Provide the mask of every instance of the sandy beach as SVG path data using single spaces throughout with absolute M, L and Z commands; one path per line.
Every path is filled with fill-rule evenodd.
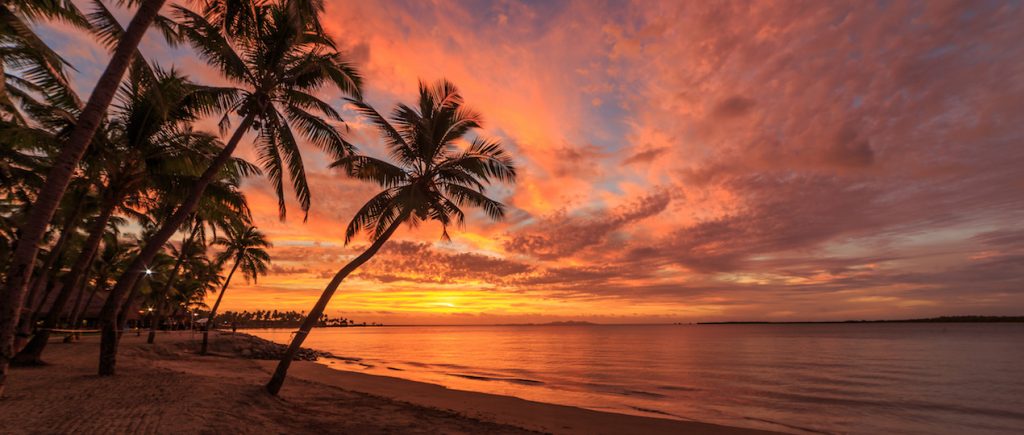
M 47 353 L 48 366 L 13 369 L 6 397 L 0 400 L 0 433 L 415 433 L 535 433 L 754 434 L 767 432 L 699 423 L 616 414 L 528 401 L 512 397 L 453 390 L 441 386 L 394 378 L 333 370 L 316 362 L 296 362 L 280 397 L 271 397 L 261 389 L 274 365 L 273 361 L 249 359 L 231 351 L 234 337 L 228 334 L 213 334 L 215 353 L 205 357 L 194 354 L 194 336 L 187 332 L 161 333 L 156 345 L 145 345 L 145 336 L 125 335 L 116 377 L 102 379 L 94 374 L 98 349 L 96 337 L 85 337 L 77 343 L 63 344 L 56 339 Z

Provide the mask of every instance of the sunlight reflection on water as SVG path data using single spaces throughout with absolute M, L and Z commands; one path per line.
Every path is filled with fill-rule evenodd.
M 441 384 L 451 388 L 516 396 L 526 399 L 617 412 L 804 433 L 1020 433 L 1024 423 L 1024 324 L 822 324 L 814 325 L 626 325 L 554 326 L 442 326 L 315 329 L 305 345 L 355 360 L 325 360 L 331 367 Z M 250 330 L 256 335 L 282 343 L 288 340 L 291 330 Z

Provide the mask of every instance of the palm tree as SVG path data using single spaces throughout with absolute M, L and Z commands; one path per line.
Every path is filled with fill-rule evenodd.
M 91 183 L 77 183 L 80 185 L 72 188 L 77 193 L 66 196 L 64 205 L 61 210 L 63 223 L 59 228 L 55 228 L 59 235 L 46 254 L 45 259 L 30 282 L 29 291 L 24 303 L 23 310 L 19 321 L 17 337 L 14 348 L 15 352 L 20 352 L 27 343 L 37 319 L 37 314 L 35 307 L 41 304 L 40 296 L 56 278 L 61 268 L 66 249 L 71 239 L 77 234 L 77 230 L 82 223 L 81 219 L 87 203 L 91 200 L 90 195 Z M 46 300 L 48 293 L 41 299 Z
M 512 160 L 498 140 L 475 137 L 464 151 L 459 149 L 459 141 L 483 122 L 479 114 L 463 105 L 463 100 L 454 85 L 447 81 L 441 81 L 430 88 L 420 82 L 418 109 L 399 104 L 393 111 L 389 122 L 366 103 L 351 101 L 360 113 L 369 118 L 382 134 L 397 165 L 368 156 L 350 156 L 338 160 L 331 166 L 345 169 L 349 176 L 379 184 L 384 190 L 369 200 L 355 215 L 347 228 L 345 242 L 349 243 L 359 232 L 366 230 L 373 244 L 337 272 L 303 322 L 266 387 L 269 393 L 276 395 L 282 386 L 291 361 L 341 283 L 353 271 L 370 259 L 404 222 L 438 221 L 442 227 L 442 239 L 448 239 L 447 227 L 453 224 L 462 225 L 465 213 L 459 208 L 466 205 L 478 206 L 491 218 L 497 220 L 504 218 L 504 205 L 485 196 L 485 184 L 490 184 L 492 179 L 512 183 L 516 177 L 516 170 Z
M 215 292 L 220 286 L 224 279 L 220 274 L 221 268 L 219 263 L 208 258 L 204 257 L 189 264 L 188 268 L 174 291 L 170 294 L 169 302 L 174 306 L 174 313 L 182 311 L 190 311 L 191 307 L 202 302 L 208 293 Z
M 223 172 L 218 179 L 210 185 L 199 206 L 189 222 L 191 226 L 186 228 L 185 243 L 194 237 L 205 243 L 207 226 L 215 233 L 218 226 L 227 226 L 236 225 L 239 220 L 246 222 L 252 219 L 244 197 L 238 189 L 241 175 L 247 171 L 244 161 L 237 160 Z M 174 257 L 165 255 L 161 249 L 150 262 L 140 268 L 134 268 L 137 252 L 127 260 L 127 266 L 123 268 L 118 276 L 132 273 L 152 279 L 138 279 L 123 298 L 115 299 L 109 296 L 104 302 L 100 314 L 100 325 L 113 325 L 116 331 L 123 330 L 127 317 L 139 294 L 145 290 L 139 283 L 146 283 L 150 293 L 160 291 L 152 287 L 154 275 L 150 272 L 172 269 L 171 265 L 177 263 Z M 149 239 L 159 227 L 156 221 L 168 215 L 187 192 L 182 192 L 182 186 L 192 184 L 174 181 L 171 177 L 172 184 L 161 188 L 157 204 L 148 206 L 147 213 L 136 215 L 145 229 L 141 239 Z M 120 332 L 117 332 L 115 340 L 120 338 Z
M 188 235 L 182 242 L 180 249 L 170 245 L 170 252 L 176 259 L 175 264 L 171 272 L 167 277 L 160 289 L 151 293 L 155 316 L 146 343 L 154 344 L 156 332 L 165 312 L 164 310 L 180 272 L 183 267 L 187 269 L 199 261 L 206 260 L 206 243 L 197 236 L 203 225 L 201 221 L 193 224 L 192 230 L 188 231 Z
M 104 292 L 110 287 L 109 278 L 121 267 L 125 265 L 125 259 L 130 253 L 133 245 L 120 239 L 120 233 L 118 227 L 114 226 L 104 236 L 104 241 L 102 250 L 98 255 L 95 266 L 95 280 L 88 297 L 82 306 L 77 310 L 72 319 L 71 324 L 78 328 L 80 321 L 89 309 L 93 300 L 97 294 Z
M 16 326 L 38 251 L 38 246 L 69 184 L 73 174 L 104 117 L 118 87 L 144 34 L 156 17 L 165 0 L 142 0 L 124 35 L 119 41 L 110 61 L 95 86 L 75 125 L 54 164 L 47 174 L 45 183 L 39 192 L 25 220 L 19 228 L 19 240 L 7 269 L 7 278 L 0 292 L 0 396 L 3 393 L 9 362 L 14 355 L 13 342 Z M 34 5 L 39 2 L 23 2 Z
M 236 270 L 240 267 L 246 280 L 256 282 L 258 276 L 267 273 L 270 257 L 264 249 L 272 246 L 266 239 L 265 235 L 252 225 L 241 227 L 236 227 L 229 229 L 224 239 L 218 239 L 214 243 L 222 246 L 226 249 L 218 255 L 217 264 L 223 264 L 229 260 L 234 260 L 234 264 L 226 279 L 215 303 L 211 309 L 203 329 L 203 339 L 200 354 L 206 355 L 208 346 L 208 332 L 215 319 L 216 314 L 225 292 Z
M 81 28 L 88 28 L 88 22 L 71 0 L 44 1 L 8 0 L 0 3 L 0 119 L 23 125 L 27 123 L 20 106 L 28 102 L 34 102 L 36 94 L 42 96 L 49 104 L 78 108 L 81 104 L 71 88 L 64 69 L 68 63 L 43 42 L 31 24 L 42 19 L 55 20 Z
M 173 70 L 165 71 L 141 61 L 133 65 L 132 79 L 121 88 L 116 116 L 101 130 L 104 147 L 92 149 L 86 168 L 87 179 L 95 179 L 96 190 L 103 192 L 98 213 L 91 221 L 88 237 L 70 271 L 64 275 L 61 289 L 51 308 L 44 324 L 31 341 L 16 357 L 20 364 L 38 364 L 49 339 L 49 330 L 58 326 L 62 311 L 89 268 L 89 263 L 97 251 L 108 223 L 118 210 L 132 215 L 146 191 L 162 188 L 165 197 L 174 189 L 174 181 L 190 175 L 216 149 L 216 141 L 212 136 L 191 131 L 189 125 L 213 106 L 218 90 L 195 85 Z
M 221 120 L 222 130 L 228 126 L 231 112 L 243 118 L 225 146 L 191 188 L 190 194 L 149 240 L 112 290 L 110 297 L 118 302 L 132 288 L 141 271 L 193 212 L 207 187 L 227 163 L 243 136 L 252 129 L 257 133 L 257 147 L 261 161 L 277 191 L 281 218 L 284 218 L 284 169 L 289 171 L 293 188 L 304 211 L 308 212 L 310 198 L 302 159 L 296 138 L 292 131 L 293 126 L 309 141 L 336 157 L 349 154 L 350 146 L 333 126 L 312 112 L 316 112 L 340 122 L 340 115 L 326 103 L 314 96 L 330 83 L 348 95 L 359 96 L 362 78 L 334 47 L 333 43 L 308 19 L 299 19 L 290 3 L 257 5 L 258 16 L 252 29 L 229 39 L 203 16 L 185 8 L 176 7 L 175 12 L 180 22 L 176 31 L 197 49 L 202 57 L 219 68 L 225 77 L 244 87 L 235 89 L 235 98 L 223 98 L 231 110 Z M 103 310 L 99 375 L 114 375 L 117 349 L 115 313 Z

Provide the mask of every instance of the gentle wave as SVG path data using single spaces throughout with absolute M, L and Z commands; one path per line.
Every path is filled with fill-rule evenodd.
M 543 385 L 545 382 L 530 379 L 510 378 L 495 377 L 489 376 L 473 375 L 469 374 L 447 373 L 447 375 L 461 378 L 486 381 L 499 381 L 527 385 Z

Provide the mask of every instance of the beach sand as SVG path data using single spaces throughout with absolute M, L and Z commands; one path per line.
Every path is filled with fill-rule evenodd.
M 42 433 L 475 433 L 660 434 L 762 434 L 766 432 L 699 423 L 616 414 L 528 401 L 511 397 L 447 389 L 441 386 L 387 377 L 333 370 L 319 363 L 300 361 L 293 364 L 280 397 L 271 397 L 262 388 L 276 362 L 247 359 L 228 351 L 204 357 L 194 354 L 196 334 L 177 332 L 159 334 L 156 345 L 145 345 L 145 335 L 126 334 L 122 341 L 117 376 L 101 378 L 95 375 L 98 352 L 98 337 L 85 337 L 76 343 L 60 343 L 58 338 L 47 348 L 47 367 L 13 368 L 5 397 L 0 400 L 0 434 Z M 234 339 L 228 334 L 213 333 L 211 339 L 221 343 Z

